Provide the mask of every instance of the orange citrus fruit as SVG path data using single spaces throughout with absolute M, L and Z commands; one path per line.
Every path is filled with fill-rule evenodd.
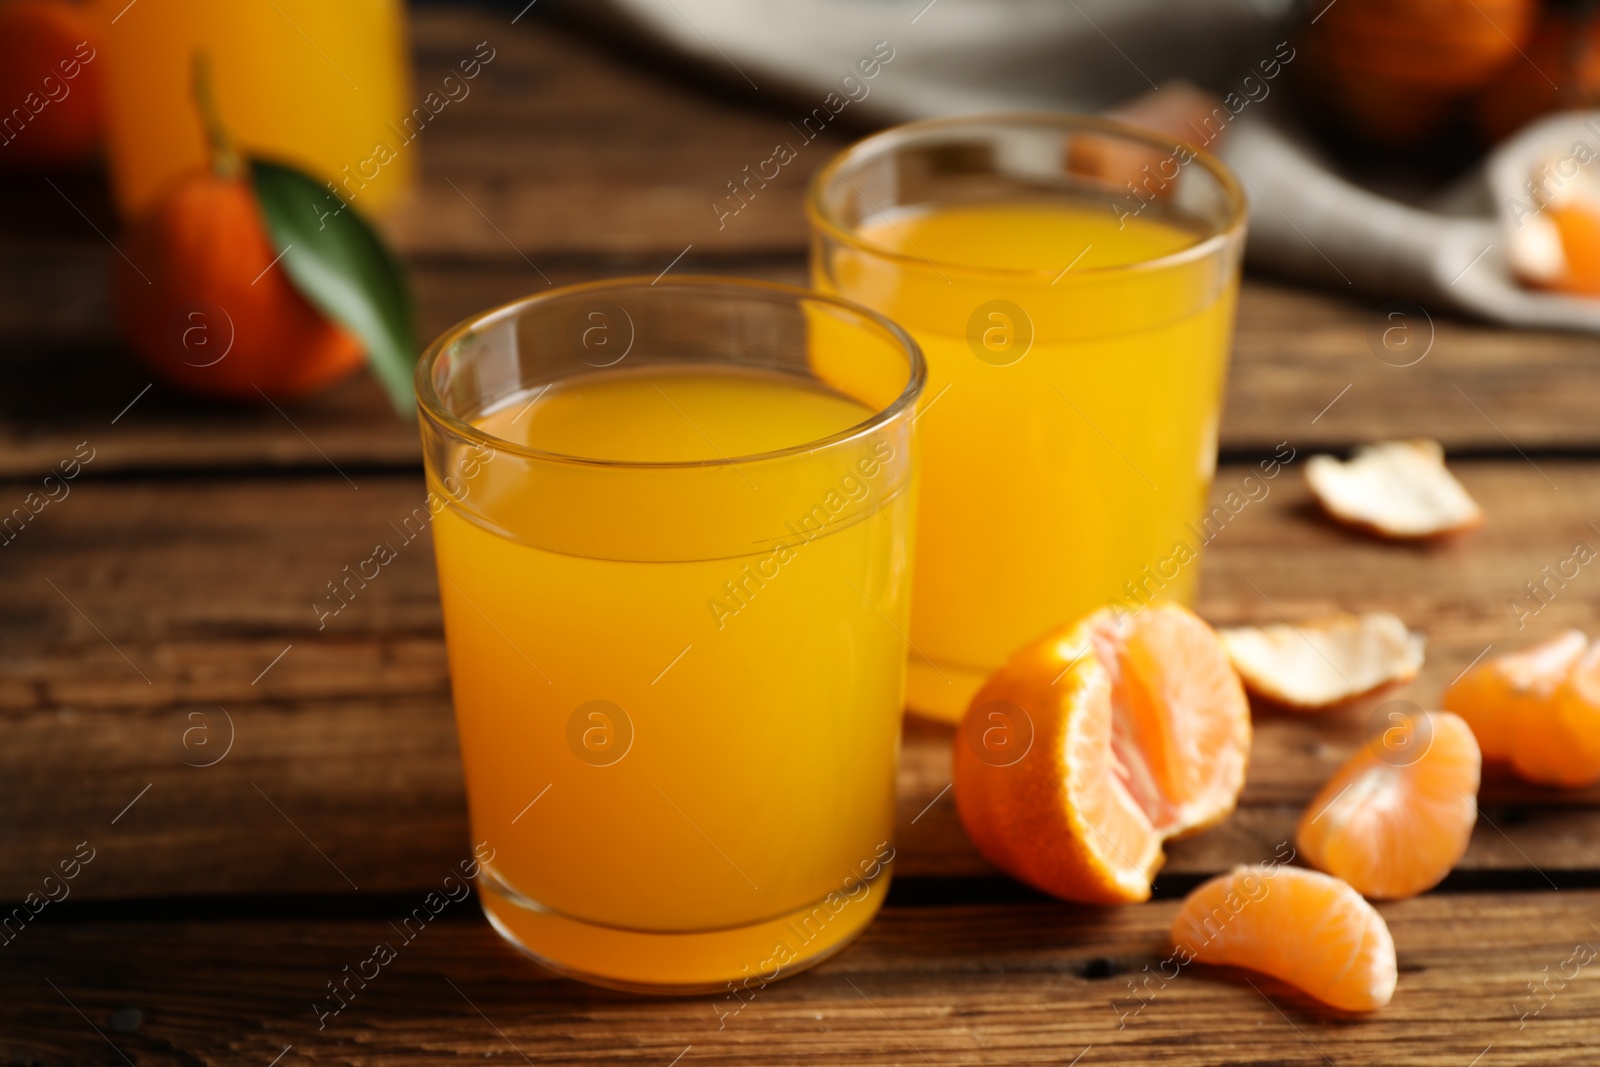
M 1248 704 L 1241 684 L 1212 628 L 1181 606 L 1161 602 L 1132 615 L 1106 608 L 1023 647 L 989 678 L 970 704 L 954 744 L 954 783 L 958 809 L 972 841 L 990 861 L 1033 887 L 1075 902 L 1115 903 L 1148 900 L 1151 880 L 1163 860 L 1162 841 L 1214 825 L 1232 811 L 1244 781 L 1251 734 Z
M 1296 834 L 1296 843 L 1307 862 L 1344 880 L 1366 897 L 1392 899 L 1414 896 L 1436 885 L 1457 863 L 1466 850 L 1476 818 L 1481 759 L 1478 745 L 1467 723 L 1450 712 L 1422 713 L 1422 718 L 1401 724 L 1357 752 L 1322 788 L 1303 815 Z M 1399 730 L 1408 733 L 1404 738 L 1390 737 Z
M 1575 200 L 1571 203 L 1551 207 L 1549 210 L 1559 236 L 1566 263 L 1566 272 L 1555 288 L 1587 296 L 1600 295 L 1600 207 L 1587 200 Z
M 1508 762 L 1518 775 L 1537 783 L 1574 787 L 1600 781 L 1600 693 L 1595 690 L 1600 665 L 1584 634 L 1573 629 L 1519 652 L 1497 657 L 1472 668 L 1444 692 L 1443 706 L 1461 716 L 1472 728 L 1485 759 Z
M 1545 729 L 1521 739 L 1514 752 L 1513 767 L 1530 780 L 1569 787 L 1588 785 L 1600 780 L 1600 644 L 1593 646 L 1576 662 L 1553 694 Z
M 127 255 L 114 262 L 113 297 L 121 334 L 150 370 L 173 384 L 200 395 L 245 400 L 304 397 L 348 375 L 363 363 L 365 349 L 360 340 L 315 308 L 279 263 L 289 248 L 277 249 L 249 176 L 247 160 L 241 157 L 216 109 L 207 65 L 196 55 L 194 97 L 210 143 L 210 166 L 189 172 L 171 184 L 153 208 L 131 225 L 127 238 Z M 336 288 L 346 281 L 323 278 L 324 284 Z
M 114 260 L 114 304 L 123 337 L 149 369 L 177 387 L 202 395 L 255 401 L 260 397 L 291 399 L 306 396 L 349 375 L 363 364 L 364 348 L 354 336 L 325 317 L 293 284 L 284 270 L 250 185 L 244 178 L 197 171 L 177 181 L 153 210 L 131 227 L 126 242 L 128 261 Z
M 0 3 L 0 106 L 4 124 L 0 126 L 0 169 L 48 169 L 81 165 L 92 158 L 103 136 L 104 106 L 101 76 L 106 61 L 97 50 L 92 16 L 84 6 L 59 0 L 6 0 Z
M 1600 97 L 1600 25 L 1589 10 L 1551 3 L 1537 18 L 1535 34 L 1521 49 L 1520 61 L 1506 63 L 1477 93 L 1474 106 L 1478 126 L 1488 143 L 1501 141 L 1547 113 L 1592 108 Z
M 1243 967 L 1275 977 L 1334 1007 L 1350 1011 L 1368 1011 L 1381 1007 L 1391 1000 L 1398 974 L 1393 940 L 1381 915 L 1358 893 L 1343 881 L 1314 871 L 1275 865 L 1241 866 L 1202 884 L 1185 899 L 1171 930 L 1179 961 Z

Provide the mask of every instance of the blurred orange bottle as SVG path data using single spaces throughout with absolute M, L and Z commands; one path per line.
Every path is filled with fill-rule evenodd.
M 115 201 L 126 216 L 142 213 L 177 176 L 205 165 L 205 139 L 191 91 L 192 56 L 198 48 L 209 53 L 221 112 L 245 152 L 282 159 L 336 185 L 341 195 L 364 211 L 382 211 L 408 189 L 416 161 L 402 121 L 409 113 L 404 10 L 399 0 L 94 0 L 104 69 L 109 161 Z

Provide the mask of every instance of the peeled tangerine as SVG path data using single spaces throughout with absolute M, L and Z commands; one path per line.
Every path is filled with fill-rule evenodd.
M 1521 651 L 1491 659 L 1472 668 L 1445 691 L 1442 704 L 1465 719 L 1476 736 L 1484 758 L 1507 762 L 1518 775 L 1532 782 L 1569 787 L 1585 786 L 1600 780 L 1600 645 L 1590 646 L 1585 634 L 1571 629 L 1551 639 Z
M 1211 627 L 1181 606 L 1159 602 L 1131 615 L 1107 608 L 1025 646 L 988 679 L 969 707 L 953 753 L 957 807 L 972 841 L 991 862 L 1038 889 L 1075 902 L 1115 903 L 1148 900 L 1153 875 L 1163 861 L 1162 841 L 1211 826 L 1232 812 L 1244 781 L 1251 736 L 1249 709 L 1241 684 Z
M 1476 817 L 1481 765 L 1480 749 L 1467 723 L 1450 712 L 1421 712 L 1421 719 L 1398 723 L 1363 748 L 1326 783 L 1302 816 L 1295 841 L 1307 862 L 1345 881 L 1367 898 L 1388 899 L 1411 897 L 1433 887 L 1455 866 L 1467 848 Z
M 1435 440 L 1419 439 L 1378 443 L 1357 448 L 1347 463 L 1328 455 L 1313 455 L 1306 463 L 1306 481 L 1322 506 L 1335 520 L 1393 539 L 1423 539 L 1474 528 L 1483 522 L 1481 509 L 1444 465 L 1442 446 Z
M 1381 611 L 1358 616 L 1341 615 L 1298 625 L 1279 624 L 1263 627 L 1224 628 L 1218 633 L 1235 667 L 1249 690 L 1283 705 L 1302 710 L 1319 710 L 1337 705 L 1387 686 L 1409 681 L 1417 675 L 1424 659 L 1425 636 L 1409 631 L 1398 617 Z
M 1382 916 L 1351 887 L 1338 879 L 1309 870 L 1273 865 L 1242 866 L 1200 885 L 1184 902 L 1171 931 L 1180 961 L 1243 967 L 1273 976 L 1334 1007 L 1349 1011 L 1370 1011 L 1390 1002 L 1398 978 L 1394 943 Z

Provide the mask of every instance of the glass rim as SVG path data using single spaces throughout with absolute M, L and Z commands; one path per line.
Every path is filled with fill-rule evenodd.
M 1189 246 L 1161 256 L 1132 263 L 1080 268 L 1078 277 L 1104 277 L 1169 267 L 1209 256 L 1242 234 L 1247 218 L 1247 201 L 1236 176 L 1218 157 L 1192 143 L 1121 121 L 1076 113 L 1037 111 L 1013 111 L 969 114 L 900 123 L 861 139 L 834 156 L 811 179 L 804 201 L 807 218 L 814 228 L 864 253 L 884 259 L 990 277 L 1002 277 L 1016 280 L 1058 277 L 1060 273 L 1047 269 L 987 267 L 896 251 L 864 238 L 858 231 L 835 218 L 824 204 L 824 191 L 852 165 L 915 142 L 923 135 L 940 131 L 993 125 L 1096 132 L 1117 136 L 1165 151 L 1187 150 L 1219 184 L 1228 204 L 1228 217 L 1208 235 Z
M 641 274 L 566 285 L 509 301 L 458 321 L 431 341 L 419 357 L 413 379 L 420 417 L 430 420 L 441 430 L 496 451 L 542 461 L 605 468 L 659 470 L 728 467 L 806 454 L 868 436 L 914 406 L 926 383 L 926 364 L 920 347 L 908 332 L 886 317 L 855 302 L 794 285 L 763 280 L 711 275 L 681 275 L 653 279 Z M 604 459 L 531 448 L 486 432 L 448 410 L 434 385 L 433 370 L 447 347 L 478 331 L 516 317 L 526 311 L 576 293 L 594 293 L 658 287 L 755 292 L 787 297 L 794 303 L 809 301 L 833 306 L 879 326 L 908 358 L 907 383 L 895 399 L 858 423 L 822 437 L 768 451 L 700 460 L 648 461 Z

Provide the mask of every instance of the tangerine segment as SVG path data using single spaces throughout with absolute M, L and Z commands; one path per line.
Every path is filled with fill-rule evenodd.
M 1557 694 L 1588 647 L 1588 638 L 1580 631 L 1570 629 L 1553 638 L 1516 653 L 1496 657 L 1472 668 L 1446 690 L 1441 701 L 1445 708 L 1460 715 L 1472 729 L 1485 759 L 1511 762 L 1515 770 L 1531 780 L 1557 784 L 1577 784 L 1584 781 L 1594 755 L 1582 743 L 1566 751 L 1572 730 L 1559 727 L 1554 711 Z M 1573 726 L 1582 724 L 1582 715 L 1569 719 Z
M 1588 296 L 1600 295 L 1600 207 L 1588 199 L 1551 207 L 1551 216 L 1560 239 L 1566 269 L 1552 287 L 1562 290 Z
M 1514 770 L 1531 780 L 1568 787 L 1586 786 L 1600 780 L 1600 644 L 1595 644 L 1573 665 L 1565 679 L 1554 691 L 1542 729 L 1522 729 L 1515 738 L 1512 761 Z
M 1309 863 L 1342 879 L 1367 898 L 1408 898 L 1435 886 L 1465 853 L 1476 818 L 1481 759 L 1478 745 L 1467 722 L 1450 712 L 1433 712 L 1406 727 L 1410 734 L 1406 744 L 1391 747 L 1374 743 L 1362 748 L 1325 784 L 1305 812 L 1297 830 L 1296 843 Z
M 1165 604 L 1118 623 L 1118 617 L 1107 611 L 1095 626 L 1097 651 L 1111 674 L 1113 726 L 1138 724 L 1138 730 L 1114 731 L 1113 753 L 1119 766 L 1132 770 L 1143 763 L 1156 785 L 1153 805 L 1165 814 L 1155 825 L 1185 835 L 1213 825 L 1230 813 L 1244 780 L 1251 739 L 1251 721 L 1243 684 L 1215 631 L 1192 613 L 1174 604 Z
M 1396 986 L 1397 964 L 1393 940 L 1381 915 L 1348 884 L 1320 872 L 1274 865 L 1241 866 L 1202 884 L 1187 897 L 1173 925 L 1172 938 L 1181 960 L 1247 968 L 1275 977 L 1334 1007 L 1349 1011 L 1370 1011 L 1388 1004 Z
M 954 781 L 958 810 L 974 843 L 991 862 L 1032 886 L 1066 899 L 1096 904 L 1148 900 L 1151 879 L 1163 860 L 1162 841 L 1215 824 L 1232 810 L 1242 787 L 1250 740 L 1250 720 L 1244 692 L 1211 628 L 1182 607 L 1159 603 L 1131 616 L 1105 609 L 1028 644 L 989 678 L 968 709 L 954 751 Z M 1031 743 L 1019 750 L 1022 733 Z

